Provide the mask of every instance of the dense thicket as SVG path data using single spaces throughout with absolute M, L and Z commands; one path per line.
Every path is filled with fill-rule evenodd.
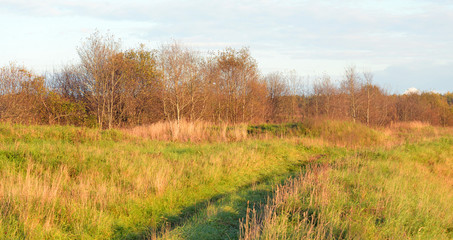
M 257 68 L 257 64 L 247 48 L 237 49 L 229 48 L 207 56 L 176 43 L 166 44 L 155 50 L 149 50 L 142 46 L 135 49 L 121 50 L 120 42 L 113 37 L 96 32 L 84 41 L 78 49 L 80 60 L 78 64 L 65 66 L 51 74 L 44 76 L 36 75 L 24 67 L 11 64 L 0 69 L 0 121 L 31 124 L 67 124 L 105 128 L 136 126 L 160 121 L 173 120 L 178 122 L 182 119 L 191 121 L 200 120 L 215 122 L 237 123 L 242 122 L 279 122 L 302 121 L 307 118 L 347 119 L 373 125 L 384 125 L 400 121 L 423 121 L 436 125 L 453 126 L 453 93 L 441 94 L 430 92 L 399 95 L 391 94 L 373 83 L 373 75 L 369 73 L 360 73 L 353 67 L 346 68 L 343 79 L 337 84 L 327 75 L 315 79 L 309 84 L 293 72 L 287 73 L 277 72 L 262 76 Z

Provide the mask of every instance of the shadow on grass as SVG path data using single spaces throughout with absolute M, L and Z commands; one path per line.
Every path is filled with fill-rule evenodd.
M 287 173 L 276 177 L 266 176 L 252 183 L 242 186 L 235 191 L 216 195 L 206 200 L 198 202 L 185 208 L 177 215 L 167 215 L 162 217 L 167 220 L 157 228 L 149 228 L 140 232 L 129 232 L 124 229 L 115 229 L 114 239 L 150 239 L 156 237 L 169 236 L 173 239 L 187 239 L 191 240 L 214 239 L 237 239 L 239 232 L 239 220 L 245 217 L 247 212 L 247 207 L 254 207 L 264 203 L 273 196 L 275 186 L 283 183 L 289 178 L 295 177 L 299 174 L 307 169 L 307 165 L 317 164 L 318 157 L 313 161 L 305 162 L 292 166 Z
M 243 218 L 246 214 L 247 206 L 257 205 L 266 201 L 268 196 L 272 196 L 272 186 L 278 184 L 272 181 L 270 177 L 265 177 L 257 181 L 243 186 L 235 191 L 216 195 L 208 199 L 187 207 L 182 210 L 180 214 L 176 215 L 169 215 L 162 217 L 167 220 L 157 228 L 150 228 L 144 231 L 138 232 L 128 232 L 127 229 L 119 228 L 114 229 L 115 233 L 113 239 L 149 239 L 153 236 L 161 237 L 166 232 L 171 232 L 176 230 L 177 239 L 237 239 L 239 228 L 239 219 Z M 281 182 L 288 177 L 294 174 L 289 174 L 282 178 Z

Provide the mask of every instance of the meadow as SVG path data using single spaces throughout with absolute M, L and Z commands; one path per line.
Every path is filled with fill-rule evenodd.
M 294 124 L 217 126 L 201 123 L 159 124 L 128 129 L 104 130 L 66 126 L 29 126 L 0 123 L 0 239 L 332 239 L 453 239 L 453 129 L 436 127 L 419 122 L 401 123 L 382 128 L 371 128 L 361 124 L 342 121 L 312 121 Z

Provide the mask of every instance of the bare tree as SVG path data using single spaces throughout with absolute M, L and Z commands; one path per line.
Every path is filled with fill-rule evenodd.
M 361 83 L 361 80 L 359 76 L 356 71 L 355 67 L 352 66 L 347 68 L 346 67 L 344 79 L 342 83 L 342 87 L 344 92 L 348 95 L 349 101 L 349 115 L 355 123 L 358 115 L 358 91 L 360 87 Z
M 274 72 L 267 75 L 265 79 L 267 86 L 268 96 L 270 105 L 269 108 L 269 118 L 275 121 L 281 121 L 282 115 L 282 111 L 285 106 L 283 105 L 284 101 L 284 96 L 288 94 L 287 84 L 286 86 L 285 80 L 281 72 Z
M 287 121 L 296 121 L 301 120 L 304 116 L 303 111 L 307 110 L 307 104 L 305 96 L 307 92 L 305 87 L 303 78 L 297 74 L 295 70 L 293 70 L 286 73 L 286 85 L 288 86 L 289 108 L 288 107 L 289 112 Z
M 314 102 L 315 108 L 315 115 L 317 116 L 321 114 L 326 116 L 330 118 L 334 114 L 332 113 L 333 103 L 333 98 L 336 93 L 336 88 L 333 84 L 329 75 L 324 74 L 321 78 L 317 79 L 313 84 L 313 92 L 314 96 L 313 96 L 315 103 Z
M 167 119 L 176 119 L 178 123 L 182 118 L 192 118 L 192 120 L 197 118 L 196 108 L 204 108 L 198 104 L 204 105 L 204 98 L 203 89 L 204 81 L 202 67 L 202 60 L 195 52 L 176 43 L 166 45 L 162 46 L 159 52 L 159 69 L 161 73 L 162 88 L 161 97 L 163 105 L 163 110 Z
M 14 64 L 9 65 L 0 69 L 0 118 L 8 121 L 22 123 L 42 123 L 43 119 L 42 118 L 43 109 L 45 106 L 45 97 L 47 93 L 47 89 L 43 76 L 36 75 L 24 67 L 18 66 Z
M 83 101 L 83 99 L 87 90 L 84 88 L 83 79 L 87 76 L 83 76 L 84 72 L 80 65 L 67 65 L 54 72 L 50 77 L 50 82 L 53 89 L 59 94 L 63 97 L 69 99 L 73 101 Z
M 96 114 L 99 127 L 103 128 L 106 122 L 109 128 L 113 128 L 113 117 L 115 110 L 115 102 L 118 97 L 116 93 L 120 83 L 123 80 L 120 68 L 121 68 L 123 63 L 122 58 L 122 54 L 120 51 L 120 42 L 111 35 L 102 35 L 97 31 L 87 38 L 85 42 L 78 49 L 78 53 L 81 60 L 81 65 L 84 72 L 82 80 L 83 87 L 86 91 L 85 96 Z
M 370 72 L 364 72 L 363 75 L 365 81 L 366 99 L 367 99 L 366 106 L 366 124 L 369 125 L 370 123 L 370 106 L 373 92 L 372 91 L 373 83 L 372 85 L 373 78 L 373 74 Z
M 318 78 L 313 82 L 313 94 L 315 113 L 315 117 L 319 117 L 320 112 L 319 107 L 322 95 L 322 80 Z
M 248 48 L 243 48 L 237 51 L 231 48 L 227 48 L 216 56 L 216 71 L 217 75 L 215 80 L 217 93 L 221 96 L 219 99 L 225 99 L 221 102 L 218 102 L 222 109 L 224 115 L 223 119 L 229 122 L 244 122 L 251 119 L 257 109 L 251 106 L 248 101 L 253 100 L 253 92 L 257 92 L 257 88 L 252 92 L 252 88 L 256 87 L 261 84 L 256 62 L 251 56 Z M 261 86 L 265 88 L 265 84 Z

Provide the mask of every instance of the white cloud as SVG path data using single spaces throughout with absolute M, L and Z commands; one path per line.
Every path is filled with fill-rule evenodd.
M 419 90 L 416 88 L 412 87 L 408 89 L 402 94 L 406 95 L 415 94 L 419 94 L 421 93 L 420 90 Z
M 352 64 L 365 67 L 395 82 L 400 92 L 409 86 L 399 87 L 400 83 L 405 81 L 408 69 L 413 63 L 422 62 L 428 65 L 434 65 L 439 63 L 450 64 L 453 53 L 453 28 L 448 23 L 453 23 L 453 3 L 448 1 L 401 0 L 369 1 L 346 0 L 315 1 L 239 0 L 231 1 L 185 0 L 129 1 L 47 0 L 37 1 L 15 0 L 0 0 L 0 21 L 11 23 L 11 27 L 2 28 L 2 36 L 9 35 L 10 40 L 2 40 L 3 46 L 14 45 L 30 45 L 34 44 L 45 45 L 51 35 L 53 43 L 47 51 L 69 52 L 58 48 L 66 44 L 68 48 L 75 49 L 76 42 L 96 28 L 103 31 L 109 29 L 129 45 L 138 42 L 152 43 L 177 39 L 201 49 L 218 49 L 228 46 L 249 46 L 266 72 L 281 68 L 295 68 L 300 74 L 310 74 L 314 71 L 340 75 L 343 67 Z M 442 69 L 443 75 L 440 79 L 448 79 L 453 70 Z M 423 71 L 416 69 L 421 75 L 432 75 L 431 70 L 423 67 Z M 0 64 L 4 62 L 3 58 L 18 57 L 10 54 L 2 56 Z M 49 32 L 46 27 L 49 23 L 54 25 Z M 28 56 L 28 58 L 38 58 L 42 62 L 42 56 Z M 33 40 L 26 38 L 34 31 Z M 0 46 L 0 53 L 8 52 Z M 33 29 L 40 29 L 43 33 L 37 32 Z M 68 41 L 69 36 L 76 40 Z M 384 83 L 389 81 L 378 79 Z

